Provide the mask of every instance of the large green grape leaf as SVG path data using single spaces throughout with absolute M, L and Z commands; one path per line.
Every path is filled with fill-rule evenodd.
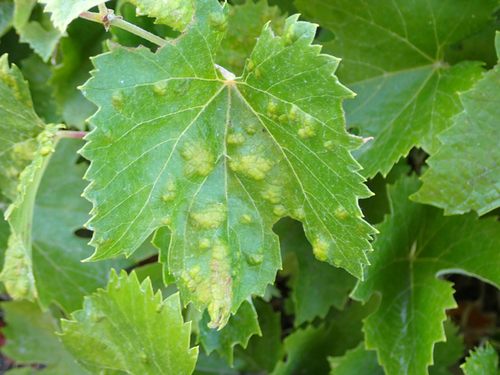
M 109 0 L 70 0 L 72 1 L 64 0 L 37 0 L 41 3 L 46 4 L 45 11 L 51 13 L 51 19 L 55 27 L 56 27 L 62 32 L 64 32 L 71 21 L 79 16 L 83 12 L 101 3 L 104 3 Z
M 445 209 L 446 214 L 459 214 L 473 210 L 482 215 L 500 206 L 500 150 L 499 146 L 500 132 L 499 122 L 500 114 L 500 64 L 485 74 L 482 80 L 477 83 L 472 90 L 462 93 L 460 97 L 465 110 L 455 118 L 455 125 L 440 135 L 443 146 L 438 153 L 427 160 L 431 168 L 422 176 L 423 186 L 412 198 L 417 201 L 434 205 Z M 497 32 L 496 41 L 497 52 L 500 57 L 500 33 Z
M 45 171 L 37 193 L 34 210 L 32 237 L 33 261 L 33 269 L 40 304 L 46 309 L 54 301 L 67 312 L 71 312 L 81 307 L 83 296 L 89 294 L 98 288 L 106 285 L 109 275 L 110 267 L 121 268 L 127 267 L 133 264 L 130 260 L 107 260 L 102 262 L 82 263 L 81 260 L 87 258 L 92 252 L 92 247 L 87 245 L 89 239 L 77 237 L 73 232 L 82 228 L 88 217 L 90 203 L 80 196 L 86 184 L 82 178 L 87 167 L 85 163 L 75 164 L 77 157 L 76 150 L 81 147 L 83 142 L 79 139 L 62 139 L 58 143 L 55 153 Z
M 299 326 L 306 322 L 312 322 L 317 316 L 324 318 L 332 305 L 341 311 L 356 283 L 356 279 L 344 270 L 319 261 L 314 257 L 311 246 L 305 237 L 301 223 L 290 219 L 283 219 L 272 228 L 280 237 L 280 242 L 283 258 L 294 257 L 284 264 L 282 275 L 290 277 L 287 284 L 291 289 L 291 297 L 293 301 L 295 319 L 294 326 Z
M 364 175 L 372 177 L 379 172 L 386 175 L 394 164 L 414 146 L 422 147 L 428 154 L 433 154 L 441 147 L 436 135 L 452 125 L 451 117 L 462 110 L 457 92 L 469 89 L 479 77 L 482 70 L 478 62 L 462 62 L 451 67 L 443 61 L 443 48 L 479 31 L 491 22 L 491 16 L 499 4 L 499 0 L 465 0 L 455 1 L 439 0 L 426 2 L 402 0 L 296 0 L 295 5 L 309 18 L 314 20 L 335 33 L 335 39 L 324 47 L 334 55 L 343 59 L 338 72 L 339 79 L 357 94 L 356 99 L 345 102 L 346 119 L 348 126 L 359 131 L 363 137 L 375 137 L 372 141 L 366 142 L 354 155 L 364 168 Z
M 185 30 L 189 23 L 193 21 L 194 10 L 193 5 L 194 3 L 190 0 L 164 0 L 160 2 L 155 0 L 129 0 L 129 2 L 136 6 L 137 6 L 137 15 L 147 15 L 156 18 L 156 23 L 165 24 L 172 27 L 175 30 L 181 31 Z
M 257 313 L 251 301 L 246 300 L 242 304 L 237 314 L 233 315 L 229 320 L 226 326 L 221 331 L 212 330 L 207 327 L 210 322 L 210 318 L 206 310 L 200 322 L 198 341 L 208 355 L 214 351 L 227 358 L 230 366 L 233 366 L 233 355 L 234 347 L 239 344 L 241 347 L 246 348 L 250 339 L 254 335 L 262 335 L 259 325 Z
M 77 363 L 74 358 L 66 349 L 57 335 L 58 328 L 55 318 L 49 310 L 42 312 L 37 304 L 26 301 L 20 301 L 18 302 L 5 302 L 1 304 L 2 310 L 5 314 L 6 327 L 2 327 L 2 334 L 7 338 L 7 344 L 2 347 L 2 352 L 9 357 L 13 359 L 19 364 L 31 364 L 42 363 L 48 366 L 46 368 L 36 373 L 46 375 L 66 375 L 70 374 L 83 375 L 89 373 Z M 34 370 L 28 374 L 35 373 Z
M 62 34 L 62 32 L 54 27 L 50 21 L 48 15 L 41 14 L 41 18 L 33 19 L 32 12 L 37 3 L 36 0 L 15 0 L 14 23 L 15 28 L 20 37 L 20 41 L 24 43 L 28 43 L 33 50 L 46 62 L 47 62 L 52 55 Z
M 365 300 L 376 291 L 382 295 L 382 301 L 377 311 L 365 320 L 366 343 L 368 349 L 378 349 L 380 360 L 388 374 L 427 374 L 427 366 L 433 363 L 432 355 L 434 343 L 445 339 L 442 323 L 446 319 L 445 310 L 456 306 L 451 284 L 436 277 L 448 273 L 462 273 L 475 276 L 496 286 L 500 286 L 500 276 L 498 272 L 500 265 L 500 240 L 498 233 L 500 226 L 495 217 L 478 220 L 477 215 L 471 214 L 455 217 L 444 217 L 440 209 L 411 202 L 407 197 L 421 186 L 415 178 L 404 178 L 388 189 L 392 208 L 391 215 L 377 229 L 381 230 L 374 244 L 375 251 L 368 256 L 372 265 L 365 271 L 365 281 L 359 283 L 353 294 L 354 298 Z
M 128 276 L 124 270 L 118 275 L 112 271 L 107 290 L 100 290 L 84 299 L 84 309 L 72 314 L 73 320 L 62 320 L 62 341 L 83 367 L 93 374 L 100 374 L 107 368 L 107 374 L 169 374 L 188 375 L 193 372 L 199 348 L 189 348 L 190 323 L 183 323 L 179 295 L 175 294 L 163 300 L 160 291 L 154 295 L 149 278 L 140 284 L 134 272 Z
M 265 27 L 241 78 L 214 66 L 214 56 L 227 26 L 227 9 L 214 0 L 194 1 L 196 21 L 177 42 L 165 45 L 154 54 L 144 48 L 133 50 L 117 47 L 93 60 L 96 67 L 92 78 L 82 89 L 89 99 L 101 107 L 91 121 L 96 129 L 86 137 L 88 142 L 80 153 L 92 162 L 86 177 L 91 182 L 84 195 L 94 203 L 93 217 L 87 226 L 95 232 L 92 243 L 97 249 L 91 260 L 98 260 L 132 252 L 153 230 L 168 225 L 172 231 L 168 257 L 168 268 L 177 280 L 185 304 L 192 302 L 200 309 L 207 305 L 212 320 L 211 327 L 221 327 L 251 293 L 263 294 L 267 284 L 273 282 L 280 260 L 278 241 L 270 228 L 280 217 L 289 215 L 302 221 L 317 258 L 342 267 L 360 278 L 366 260 L 365 252 L 370 250 L 369 239 L 373 229 L 362 219 L 356 198 L 370 195 L 356 171 L 359 167 L 348 152 L 361 144 L 362 140 L 347 134 L 344 128 L 341 100 L 353 95 L 339 83 L 334 75 L 338 60 L 328 55 L 319 55 L 320 47 L 310 45 L 316 29 L 314 25 L 297 21 L 297 16 L 287 19 L 284 37 L 275 37 L 269 27 Z
M 243 4 L 229 7 L 228 29 L 227 34 L 222 42 L 216 57 L 217 63 L 238 76 L 242 74 L 245 66 L 246 60 L 250 55 L 264 26 L 267 22 L 271 22 L 271 26 L 276 35 L 282 35 L 285 19 L 277 6 L 269 6 L 266 0 L 262 0 L 255 2 L 252 0 L 248 0 Z
M 476 348 L 476 350 L 470 352 L 470 356 L 466 358 L 466 362 L 460 366 L 463 370 L 465 375 L 499 375 L 498 364 L 498 354 L 495 350 L 490 344 L 491 343 L 486 343 L 484 347 L 480 348 Z

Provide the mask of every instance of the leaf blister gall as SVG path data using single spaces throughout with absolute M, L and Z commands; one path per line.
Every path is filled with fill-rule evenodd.
M 195 173 L 199 174 L 201 176 L 206 176 L 210 174 L 215 166 L 215 156 L 207 150 L 205 146 L 200 142 L 186 142 L 184 145 L 182 150 L 180 151 L 181 155 L 187 163 L 185 169 L 186 175 L 191 175 Z

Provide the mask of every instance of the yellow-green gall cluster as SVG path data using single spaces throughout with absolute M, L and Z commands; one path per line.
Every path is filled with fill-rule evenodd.
M 227 210 L 225 206 L 221 204 L 217 203 L 213 203 L 208 205 L 200 211 L 190 213 L 189 216 L 196 221 L 197 224 L 204 228 L 217 228 L 221 226 L 227 218 Z
M 175 180 L 172 178 L 167 179 L 167 184 L 164 192 L 161 197 L 162 201 L 166 202 L 170 202 L 174 200 L 177 194 L 177 188 Z
M 245 141 L 246 140 L 243 134 L 241 133 L 232 133 L 234 134 L 229 134 L 227 137 L 227 143 L 231 145 L 242 145 Z
M 318 236 L 316 236 L 313 241 L 312 244 L 313 248 L 313 252 L 317 259 L 322 261 L 326 261 L 328 257 L 328 250 L 330 246 L 330 244 L 324 240 L 323 240 Z
M 273 204 L 277 204 L 281 202 L 282 196 L 281 186 L 273 185 L 272 185 L 265 191 L 261 192 L 261 197 L 266 200 Z
M 112 93 L 111 98 L 112 105 L 116 111 L 120 111 L 122 108 L 124 104 L 125 99 L 122 90 L 117 90 Z
M 205 146 L 200 142 L 186 142 L 180 152 L 181 155 L 187 163 L 185 170 L 186 174 L 190 175 L 196 173 L 202 176 L 206 176 L 211 173 L 215 166 L 215 156 L 207 150 Z
M 153 85 L 153 91 L 156 95 L 161 96 L 165 96 L 167 93 L 167 81 L 163 80 L 161 81 L 159 81 L 154 84 Z
M 266 159 L 259 155 L 251 154 L 240 157 L 236 157 L 230 160 L 229 163 L 230 168 L 235 172 L 241 173 L 248 177 L 258 181 L 265 179 L 266 175 L 272 168 L 273 164 L 272 160 Z
M 19 300 L 27 298 L 31 300 L 36 296 L 36 291 L 33 276 L 30 270 L 29 259 L 23 244 L 20 238 L 13 234 L 9 237 L 8 244 L 8 248 L 5 254 L 5 257 L 3 269 L 0 275 L 0 279 L 4 284 L 10 296 L 15 300 Z

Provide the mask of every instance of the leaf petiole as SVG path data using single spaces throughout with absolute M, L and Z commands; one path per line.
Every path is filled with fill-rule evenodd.
M 135 25 L 123 20 L 121 16 L 116 16 L 112 9 L 107 9 L 104 4 L 100 4 L 99 7 L 100 13 L 88 12 L 84 12 L 80 13 L 80 18 L 86 19 L 98 23 L 103 24 L 107 32 L 110 26 L 114 26 L 125 30 L 130 32 L 151 42 L 161 47 L 167 43 L 167 40 L 153 34 Z
M 90 132 L 80 131 L 66 131 L 62 130 L 64 131 L 57 131 L 55 135 L 58 138 L 84 138 Z

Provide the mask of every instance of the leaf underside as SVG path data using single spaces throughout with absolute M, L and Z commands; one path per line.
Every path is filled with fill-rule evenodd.
M 227 26 L 226 9 L 213 0 L 195 2 L 195 22 L 177 42 L 165 45 L 154 54 L 144 48 L 132 50 L 116 46 L 108 53 L 93 59 L 96 69 L 91 80 L 82 88 L 84 94 L 101 108 L 91 121 L 95 128 L 81 154 L 92 162 L 86 176 L 91 182 L 84 196 L 94 203 L 93 217 L 87 226 L 95 232 L 92 243 L 97 249 L 91 260 L 103 259 L 123 254 L 130 255 L 147 236 L 160 227 L 168 226 L 172 231 L 168 257 L 169 269 L 176 279 L 185 303 L 192 302 L 199 308 L 207 306 L 212 319 L 211 327 L 221 327 L 251 293 L 263 294 L 268 283 L 272 283 L 280 263 L 278 240 L 270 228 L 279 218 L 288 215 L 302 221 L 317 258 L 342 267 L 360 278 L 370 245 L 368 241 L 373 230 L 362 218 L 356 198 L 370 196 L 361 176 L 355 172 L 359 167 L 349 152 L 360 144 L 361 140 L 346 133 L 340 101 L 353 95 L 340 84 L 334 74 L 339 60 L 327 55 L 319 55 L 320 47 L 310 45 L 315 33 L 315 26 L 292 17 L 287 20 L 283 37 L 275 37 L 269 27 L 265 27 L 241 77 L 237 79 L 229 72 L 214 65 L 215 55 Z

